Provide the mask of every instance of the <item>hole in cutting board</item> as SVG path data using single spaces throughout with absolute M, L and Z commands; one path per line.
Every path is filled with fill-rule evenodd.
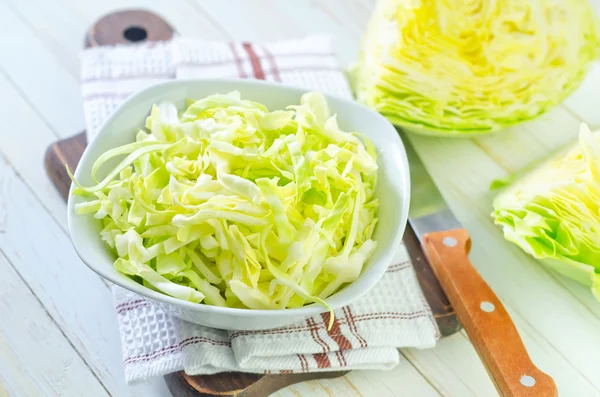
M 137 26 L 131 26 L 123 31 L 123 36 L 129 41 L 133 42 L 137 42 L 145 40 L 147 37 L 147 32 L 143 27 Z

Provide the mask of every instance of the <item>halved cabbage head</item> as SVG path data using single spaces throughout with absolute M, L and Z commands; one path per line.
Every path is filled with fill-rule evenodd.
M 443 135 L 466 135 L 492 132 L 538 116 L 567 97 L 582 81 L 589 61 L 598 56 L 599 35 L 594 14 L 587 0 L 505 0 L 501 1 L 433 0 L 379 0 L 364 37 L 361 54 L 353 77 L 358 100 L 378 111 L 395 124 L 419 132 Z
M 557 271 L 591 287 L 596 298 L 600 301 L 600 133 L 592 134 L 586 125 L 582 124 L 579 139 L 579 145 L 542 164 L 518 179 L 495 198 L 493 215 L 495 222 L 503 227 L 504 235 L 507 240 L 511 241 L 536 258 L 540 259 Z
M 74 188 L 74 193 L 86 199 L 74 207 L 78 214 L 92 214 L 104 224 L 99 237 L 116 253 L 115 267 L 118 271 L 150 288 L 183 300 L 237 308 L 276 309 L 299 307 L 311 302 L 325 304 L 323 300 L 357 278 L 376 245 L 371 239 L 377 220 L 378 199 L 374 196 L 377 173 L 376 153 L 369 140 L 341 130 L 324 97 L 318 93 L 304 94 L 299 105 L 271 112 L 263 105 L 240 98 L 238 92 L 189 101 L 187 108 L 180 114 L 172 103 L 155 104 L 144 128 L 138 131 L 135 142 L 108 151 L 98 158 L 91 171 L 94 179 L 105 169 L 104 176 L 95 186 Z

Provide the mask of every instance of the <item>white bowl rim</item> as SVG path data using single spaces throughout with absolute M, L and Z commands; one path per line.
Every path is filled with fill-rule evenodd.
M 284 315 L 305 318 L 326 312 L 327 308 L 319 304 L 314 303 L 298 308 L 292 308 L 268 310 L 256 309 L 247 309 L 224 307 L 186 301 L 158 292 L 137 283 L 126 285 L 121 278 L 114 277 L 99 266 L 94 265 L 94 261 L 89 259 L 78 243 L 79 235 L 75 233 L 73 220 L 76 215 L 73 210 L 74 204 L 72 192 L 75 186 L 71 184 L 67 206 L 67 220 L 72 243 L 76 252 L 81 259 L 90 269 L 111 282 L 123 288 L 155 301 L 177 306 L 198 312 L 244 317 L 263 316 L 272 318 Z M 122 114 L 127 111 L 128 105 L 151 92 L 165 87 L 204 82 L 268 87 L 293 92 L 300 95 L 314 90 L 285 85 L 261 80 L 229 78 L 195 78 L 172 80 L 155 84 L 135 93 L 122 102 L 101 126 L 96 136 L 100 136 L 111 123 Z M 385 117 L 371 109 L 353 100 L 329 94 L 323 93 L 327 101 L 333 100 L 342 103 L 346 106 L 360 108 L 365 112 L 371 113 L 375 117 L 384 120 L 394 132 L 390 138 L 400 152 L 402 165 L 404 169 L 403 177 L 400 183 L 402 189 L 400 221 L 395 230 L 392 247 L 399 247 L 407 224 L 410 201 L 410 178 L 408 158 L 400 135 L 395 128 Z M 356 300 L 373 288 L 387 270 L 397 249 L 388 247 L 384 256 L 379 262 L 389 262 L 384 266 L 369 266 L 357 280 L 347 285 L 343 290 L 356 289 L 351 299 L 340 302 L 334 301 L 337 293 L 324 300 L 334 309 L 345 306 Z M 96 139 L 93 139 L 86 148 L 78 164 L 83 164 L 96 159 L 90 159 Z M 83 167 L 77 167 L 74 176 L 79 179 Z

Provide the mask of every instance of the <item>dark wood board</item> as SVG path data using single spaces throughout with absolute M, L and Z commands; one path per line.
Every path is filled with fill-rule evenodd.
M 189 376 L 182 372 L 170 374 L 165 377 L 168 387 L 175 397 L 265 397 L 282 388 L 292 384 L 309 380 L 339 377 L 347 373 L 347 371 L 320 373 L 263 375 L 232 372 L 206 376 Z M 106 15 L 95 23 L 88 31 L 85 38 L 85 47 L 120 44 L 146 40 L 155 41 L 171 39 L 174 33 L 173 28 L 159 16 L 144 10 L 123 10 Z M 442 336 L 451 335 L 462 329 L 453 309 L 428 263 L 424 258 L 418 241 L 413 231 L 408 227 L 403 239 L 413 260 L 416 273 L 425 296 L 431 307 Z M 71 181 L 66 172 L 65 165 L 75 169 L 87 144 L 85 132 L 81 132 L 70 138 L 58 141 L 49 146 L 45 155 L 45 167 L 48 175 L 62 197 L 66 200 Z
M 226 373 L 204 376 L 190 376 L 181 371 L 164 376 L 169 389 L 175 397 L 213 397 L 217 396 L 234 397 L 266 397 L 278 390 L 291 385 L 305 381 L 312 380 L 335 378 L 344 375 L 350 371 L 338 371 L 332 372 L 266 375 L 242 373 Z

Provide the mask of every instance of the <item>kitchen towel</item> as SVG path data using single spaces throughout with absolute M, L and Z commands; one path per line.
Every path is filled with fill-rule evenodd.
M 262 331 L 231 331 L 214 329 L 186 322 L 165 312 L 162 308 L 118 286 L 112 286 L 120 330 L 127 382 L 132 382 L 181 370 L 193 375 L 233 371 L 260 373 L 289 373 L 357 369 L 391 369 L 399 363 L 401 358 L 397 349 L 403 347 L 427 348 L 434 346 L 439 336 L 439 330 L 421 290 L 405 248 L 402 244 L 397 250 L 393 263 L 375 287 L 357 302 L 336 311 L 334 326 L 328 331 L 329 313 L 302 320 L 295 324 L 278 329 Z M 136 91 L 165 80 L 177 78 L 213 78 L 218 77 L 262 79 L 324 92 L 351 99 L 351 92 L 344 74 L 337 63 L 329 37 L 316 36 L 267 44 L 241 42 L 221 43 L 178 37 L 169 42 L 154 42 L 135 45 L 85 49 L 82 55 L 82 91 L 88 138 L 90 142 L 104 121 L 125 98 Z

